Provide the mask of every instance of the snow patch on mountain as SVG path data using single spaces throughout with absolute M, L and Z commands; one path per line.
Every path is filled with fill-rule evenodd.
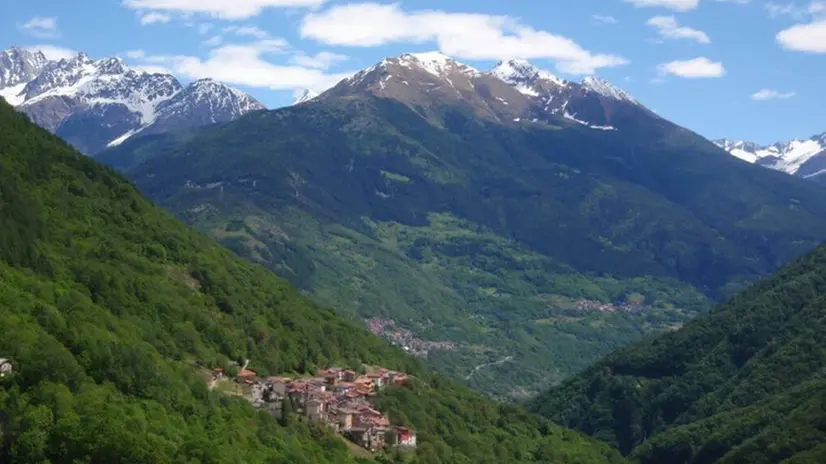
M 140 129 L 137 130 L 133 129 L 128 131 L 119 137 L 113 140 L 107 144 L 107 148 L 118 146 L 137 133 L 140 132 Z
M 13 106 L 17 106 L 23 103 L 25 99 L 23 92 L 26 85 L 25 81 L 24 83 L 19 84 L 2 89 L 0 89 L 0 97 L 6 100 L 9 104 Z
M 565 118 L 573 121 L 583 125 L 592 129 L 610 131 L 616 130 L 617 129 L 611 126 L 595 125 L 590 124 L 587 122 L 576 118 L 576 116 L 569 113 L 566 110 L 563 115 Z
M 627 101 L 633 103 L 637 103 L 637 101 L 627 92 L 614 86 L 608 82 L 595 76 L 590 76 L 583 79 L 581 85 L 585 88 L 605 97 Z
M 474 68 L 465 64 L 457 62 L 453 58 L 438 52 L 426 52 L 422 53 L 408 53 L 402 54 L 399 58 L 399 64 L 404 67 L 417 66 L 436 77 L 441 78 L 448 75 L 451 71 L 459 71 L 470 76 L 478 75 L 480 72 Z
M 500 61 L 489 73 L 494 76 L 513 86 L 526 95 L 538 96 L 539 92 L 532 85 L 539 81 L 543 81 L 552 83 L 560 87 L 567 85 L 566 81 L 547 71 L 538 68 L 526 60 L 514 60 Z

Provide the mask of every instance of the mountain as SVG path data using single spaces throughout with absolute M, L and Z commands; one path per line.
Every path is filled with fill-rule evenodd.
M 826 132 L 804 140 L 795 139 L 787 142 L 780 142 L 766 146 L 762 146 L 753 142 L 733 141 L 726 139 L 715 140 L 714 143 L 735 156 L 745 161 L 800 177 L 818 181 L 826 181 L 826 177 L 821 178 L 822 174 L 826 172 Z
M 249 112 L 265 108 L 249 95 L 208 79 L 195 81 L 184 87 L 171 75 L 144 72 L 131 69 L 118 58 L 92 59 L 81 53 L 70 59 L 49 62 L 41 52 L 32 52 L 19 48 L 12 48 L 0 55 L 0 95 L 43 127 L 68 141 L 81 151 L 90 154 L 98 152 L 109 146 L 114 146 L 137 134 L 150 134 L 229 121 Z
M 294 102 L 294 105 L 303 103 L 311 100 L 315 98 L 319 95 L 318 93 L 308 89 L 304 89 L 297 97 Z
M 419 446 L 407 456 L 409 462 L 555 462 L 618 463 L 623 461 L 611 448 L 510 405 L 500 405 L 440 377 L 423 372 L 419 362 L 361 328 L 306 300 L 296 289 L 259 266 L 245 262 L 144 199 L 126 179 L 76 151 L 0 101 L 0 276 L 0 358 L 10 361 L 15 371 L 0 376 L 0 462 L 213 462 L 365 463 L 365 452 L 356 453 L 325 426 L 289 418 L 280 422 L 243 399 L 244 386 L 229 386 L 229 394 L 206 385 L 214 367 L 236 370 L 241 362 L 263 375 L 308 372 L 334 365 L 362 368 L 364 363 L 403 370 L 414 375 L 403 387 L 389 389 L 376 399 L 376 406 L 397 422 L 417 429 Z
M 18 87 L 18 91 L 12 90 L 4 91 L 3 97 L 6 98 L 6 92 L 11 96 L 20 91 L 24 85 L 33 79 L 41 72 L 48 62 L 44 54 L 40 51 L 32 52 L 19 48 L 14 47 L 0 53 L 0 89 L 9 89 Z
M 628 93 L 597 77 L 589 76 L 579 83 L 568 82 L 523 60 L 502 61 L 488 72 L 481 72 L 438 52 L 404 54 L 385 60 L 354 75 L 323 94 L 322 98 L 332 98 L 367 93 L 404 102 L 425 117 L 438 119 L 440 110 L 446 106 L 463 107 L 481 119 L 511 125 L 540 124 L 563 125 L 579 124 L 595 130 L 637 130 L 642 126 L 645 130 L 676 129 L 674 125 L 662 119 L 639 103 Z
M 549 95 L 527 95 L 521 85 L 539 85 L 529 78 L 549 74 L 523 72 L 527 79 L 503 79 L 436 54 L 404 55 L 371 66 L 309 102 L 273 111 L 255 113 L 206 131 L 177 132 L 132 140 L 100 154 L 98 159 L 125 172 L 148 196 L 237 253 L 269 267 L 320 301 L 425 358 L 429 366 L 499 398 L 520 399 L 587 367 L 599 357 L 653 333 L 674 329 L 698 313 L 818 245 L 826 236 L 826 200 L 817 185 L 741 162 L 698 135 L 656 116 L 626 93 L 591 78 L 580 84 L 562 84 L 543 77 L 545 89 L 570 88 L 570 99 L 563 112 L 544 111 Z M 584 124 L 564 116 L 571 110 Z M 614 130 L 593 128 L 609 124 Z
M 677 331 L 652 339 L 611 355 L 586 371 L 534 400 L 532 407 L 563 424 L 577 428 L 614 445 L 640 463 L 811 463 L 826 462 L 826 424 L 823 412 L 826 405 L 826 357 L 821 341 L 826 329 L 826 247 L 820 247 L 706 314 L 699 316 Z

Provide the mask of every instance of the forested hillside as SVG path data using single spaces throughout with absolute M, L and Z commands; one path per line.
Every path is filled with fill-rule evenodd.
M 699 136 L 659 118 L 640 120 L 613 131 L 600 131 L 562 119 L 543 124 L 497 124 L 477 117 L 452 101 L 427 108 L 427 119 L 411 103 L 367 95 L 331 96 L 290 108 L 260 113 L 202 132 L 136 139 L 101 155 L 101 160 L 126 172 L 148 196 L 233 250 L 272 269 L 320 301 L 359 321 L 369 317 L 390 320 L 425 342 L 454 342 L 453 349 L 431 349 L 426 362 L 486 393 L 520 399 L 586 367 L 597 358 L 652 333 L 669 330 L 826 239 L 826 198 L 819 187 L 738 161 Z
M 421 380 L 416 402 L 405 400 L 402 392 L 388 392 L 402 399 L 392 403 L 394 411 L 419 428 L 422 443 L 412 462 L 534 462 L 569 453 L 580 462 L 611 462 L 620 458 L 606 446 L 509 406 L 501 406 L 424 373 L 419 363 L 359 326 L 309 302 L 298 291 L 263 268 L 241 260 L 144 199 L 126 179 L 82 155 L 0 101 L 0 357 L 11 361 L 15 371 L 0 378 L 0 463 L 93 462 L 119 463 L 200 462 L 346 463 L 356 461 L 342 441 L 322 426 L 296 421 L 285 427 L 240 399 L 209 390 L 202 372 L 246 360 L 261 374 L 310 371 L 333 364 L 356 367 L 368 362 L 411 372 Z M 465 427 L 436 430 L 438 419 L 452 416 Z
M 533 401 L 533 409 L 563 424 L 576 428 L 612 444 L 642 463 L 817 463 L 826 462 L 826 352 L 822 339 L 826 331 L 826 247 L 821 247 L 707 314 L 696 318 L 681 329 L 619 352 Z

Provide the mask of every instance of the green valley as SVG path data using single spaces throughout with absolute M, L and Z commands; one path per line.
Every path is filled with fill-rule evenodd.
M 654 333 L 670 330 L 818 244 L 826 235 L 826 202 L 817 186 L 742 163 L 696 135 L 662 120 L 602 132 L 571 124 L 512 126 L 487 122 L 456 106 L 431 106 L 425 119 L 413 105 L 373 95 L 336 95 L 282 110 L 258 113 L 205 131 L 138 138 L 99 155 L 100 160 L 126 173 L 150 197 L 240 255 L 267 266 L 321 302 L 360 323 L 373 317 L 389 320 L 424 342 L 454 342 L 456 348 L 429 350 L 426 363 L 485 392 L 503 398 L 520 399 L 585 368 L 598 357 Z
M 826 247 L 821 247 L 720 306 L 688 323 L 681 329 L 612 354 L 584 372 L 533 400 L 533 409 L 612 444 L 640 463 L 820 463 L 826 459 L 826 424 L 823 413 L 826 406 L 826 352 L 822 345 L 826 316 Z
M 421 443 L 415 453 L 404 458 L 413 463 L 544 462 L 560 457 L 585 462 L 622 462 L 618 454 L 605 445 L 509 405 L 499 405 L 452 382 L 426 373 L 418 362 L 356 324 L 310 302 L 297 289 L 260 266 L 246 262 L 147 201 L 121 176 L 79 153 L 0 102 L 0 356 L 14 369 L 0 376 L 0 461 L 22 463 L 65 462 L 205 462 L 339 463 L 367 462 L 322 425 L 300 421 L 284 425 L 240 399 L 209 390 L 202 372 L 245 362 L 262 374 L 309 372 L 334 364 L 356 367 L 368 362 L 413 373 L 419 382 L 405 390 L 389 391 L 384 404 L 391 416 L 418 429 Z

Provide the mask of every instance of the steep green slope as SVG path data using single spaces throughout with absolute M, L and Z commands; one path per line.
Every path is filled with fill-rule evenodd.
M 817 244 L 826 234 L 826 201 L 817 187 L 735 160 L 711 144 L 683 129 L 595 131 L 576 124 L 560 128 L 527 125 L 511 127 L 486 123 L 446 106 L 438 127 L 399 102 L 371 97 L 342 97 L 259 114 L 195 134 L 139 139 L 102 155 L 101 160 L 126 171 L 145 193 L 240 254 L 270 267 L 323 302 L 357 318 L 379 317 L 392 319 L 426 341 L 456 341 L 456 349 L 430 351 L 430 363 L 491 394 L 519 397 L 584 368 L 594 359 L 649 334 L 678 326 L 712 299 L 723 298 Z M 578 298 L 617 305 L 635 311 L 607 312 L 583 310 Z
M 205 370 L 246 360 L 262 374 L 310 370 L 335 363 L 343 365 L 379 364 L 420 375 L 427 389 L 419 397 L 463 415 L 482 408 L 489 416 L 468 416 L 468 429 L 446 431 L 437 437 L 422 423 L 422 454 L 414 456 L 413 462 L 496 462 L 461 443 L 502 440 L 521 442 L 530 450 L 550 441 L 595 463 L 619 459 L 612 449 L 519 410 L 505 409 L 459 387 L 440 387 L 440 380 L 423 374 L 419 363 L 362 328 L 310 303 L 299 292 L 261 267 L 249 264 L 182 224 L 141 197 L 131 184 L 109 169 L 77 153 L 60 140 L 37 127 L 4 103 L 0 103 L 0 358 L 11 359 L 16 372 L 0 378 L 0 462 L 127 462 L 131 463 L 200 462 L 355 463 L 344 443 L 324 426 L 296 421 L 286 428 L 265 413 L 255 411 L 246 401 L 209 390 L 203 376 Z M 520 454 L 508 447 L 508 461 L 532 462 L 538 454 Z M 396 409 L 410 416 L 418 404 L 401 402 Z M 558 436 L 574 436 L 566 442 L 555 441 Z
M 598 364 L 533 401 L 534 410 L 609 442 L 644 463 L 693 463 L 728 462 L 774 463 L 779 462 L 810 463 L 823 462 L 826 450 L 826 353 L 822 343 L 826 323 L 826 246 L 821 248 L 785 267 L 774 276 L 750 288 L 709 313 L 698 317 L 677 331 L 634 346 L 610 356 Z

